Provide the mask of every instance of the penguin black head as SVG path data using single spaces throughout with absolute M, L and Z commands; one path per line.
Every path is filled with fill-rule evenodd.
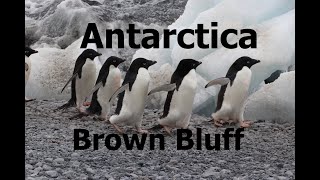
M 147 69 L 151 66 L 157 63 L 157 61 L 154 61 L 148 60 L 144 58 L 136 58 L 131 64 L 129 70 L 133 71 L 137 70 L 136 71 L 140 68 L 144 68 Z
M 190 70 L 195 69 L 201 64 L 202 64 L 202 62 L 191 59 L 184 59 L 180 61 L 177 67 L 176 71 L 186 72 L 183 74 L 187 74 Z
M 236 68 L 234 69 L 240 70 L 245 66 L 249 68 L 250 68 L 255 64 L 260 62 L 260 60 L 253 59 L 249 57 L 245 56 L 238 58 L 232 65 L 231 67 Z
M 103 54 L 99 53 L 96 51 L 92 49 L 87 49 L 83 51 L 81 55 L 82 57 L 91 59 L 92 60 L 96 57 L 101 55 Z
M 109 66 L 112 65 L 116 67 L 120 64 L 126 60 L 124 59 L 122 59 L 118 57 L 114 56 L 110 56 L 106 61 L 106 62 Z
M 25 56 L 29 57 L 31 54 L 38 53 L 38 51 L 34 50 L 29 47 L 25 47 Z

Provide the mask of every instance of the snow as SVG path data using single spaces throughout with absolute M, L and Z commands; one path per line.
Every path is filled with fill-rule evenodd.
M 285 122 L 294 123 L 295 121 L 295 71 L 289 71 L 291 72 L 282 73 L 278 79 L 272 83 L 264 85 L 264 86 L 249 97 L 246 106 L 244 115 L 245 119 L 256 120 L 260 120 L 260 119 L 272 122 L 281 123 L 287 123 Z

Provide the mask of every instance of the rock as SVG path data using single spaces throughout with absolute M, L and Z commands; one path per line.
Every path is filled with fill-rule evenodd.
M 278 179 L 281 180 L 288 180 L 289 178 L 282 176 L 278 176 Z
M 45 172 L 45 173 L 52 178 L 54 178 L 58 177 L 58 173 L 56 171 L 52 170 L 48 171 Z
M 31 165 L 30 164 L 26 164 L 25 167 L 25 169 L 32 169 L 35 168 Z
M 93 174 L 96 172 L 91 168 L 89 166 L 87 169 L 86 167 L 86 172 Z
M 78 161 L 74 161 L 72 164 L 73 165 L 71 166 L 78 167 L 80 166 L 80 162 Z
M 64 162 L 64 159 L 62 158 L 56 158 L 54 161 L 54 162 L 59 163 L 59 164 Z
M 47 171 L 52 169 L 52 167 L 45 164 L 43 165 L 43 169 Z
M 78 157 L 81 156 L 77 153 L 72 153 L 71 156 L 71 157 L 75 158 L 73 157 Z
M 38 167 L 41 166 L 42 166 L 42 162 L 39 162 L 34 165 Z
M 292 171 L 286 171 L 285 174 L 289 176 L 293 176 L 294 174 L 293 175 Z
M 53 160 L 53 158 L 47 158 L 46 157 L 45 162 L 50 162 L 50 164 Z
M 202 175 L 204 177 L 215 176 L 213 177 L 219 178 L 220 177 L 219 172 L 216 172 L 221 168 L 217 167 L 211 167 L 205 171 Z

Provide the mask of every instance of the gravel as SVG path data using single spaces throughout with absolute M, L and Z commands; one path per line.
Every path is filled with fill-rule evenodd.
M 177 131 L 173 130 L 173 137 L 167 136 L 163 130 L 149 130 L 150 134 L 165 134 L 165 150 L 160 150 L 156 139 L 155 150 L 150 150 L 149 135 L 143 150 L 137 150 L 136 146 L 131 150 L 126 150 L 124 142 L 118 150 L 109 150 L 104 145 L 103 140 L 99 140 L 99 150 L 93 150 L 93 146 L 85 150 L 74 150 L 74 129 L 88 129 L 91 138 L 95 134 L 118 134 L 111 125 L 104 122 L 95 120 L 90 116 L 79 119 L 69 120 L 70 117 L 77 114 L 76 108 L 71 108 L 65 111 L 52 111 L 66 101 L 44 100 L 38 100 L 26 103 L 25 114 L 26 141 L 25 143 L 26 153 L 25 157 L 26 179 L 126 179 L 232 179 L 236 180 L 243 179 L 295 179 L 295 125 L 289 124 L 276 124 L 264 122 L 257 122 L 243 132 L 244 136 L 241 140 L 241 149 L 237 151 L 234 146 L 235 142 L 234 138 L 230 138 L 230 150 L 224 150 L 224 138 L 221 137 L 220 151 L 214 150 L 206 150 L 204 144 L 204 134 L 210 134 L 212 146 L 214 142 L 214 134 L 223 134 L 226 127 L 237 128 L 233 126 L 217 128 L 208 122 L 209 118 L 196 115 L 192 116 L 189 129 L 195 133 L 197 128 L 202 128 L 202 150 L 197 150 L 195 134 L 193 138 L 195 145 L 191 150 L 177 150 Z M 153 109 L 145 109 L 142 126 L 146 129 L 153 127 L 156 123 L 161 111 Z M 131 134 L 137 134 L 132 127 L 122 127 L 131 139 Z

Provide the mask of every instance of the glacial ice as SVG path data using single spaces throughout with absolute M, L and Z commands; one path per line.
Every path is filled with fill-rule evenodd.
M 264 120 L 272 122 L 281 123 L 287 123 L 285 122 L 294 123 L 295 121 L 295 71 L 289 71 L 291 72 L 282 73 L 278 79 L 272 83 L 264 85 L 257 91 L 250 96 L 247 101 L 245 111 L 244 118 L 251 120 Z

